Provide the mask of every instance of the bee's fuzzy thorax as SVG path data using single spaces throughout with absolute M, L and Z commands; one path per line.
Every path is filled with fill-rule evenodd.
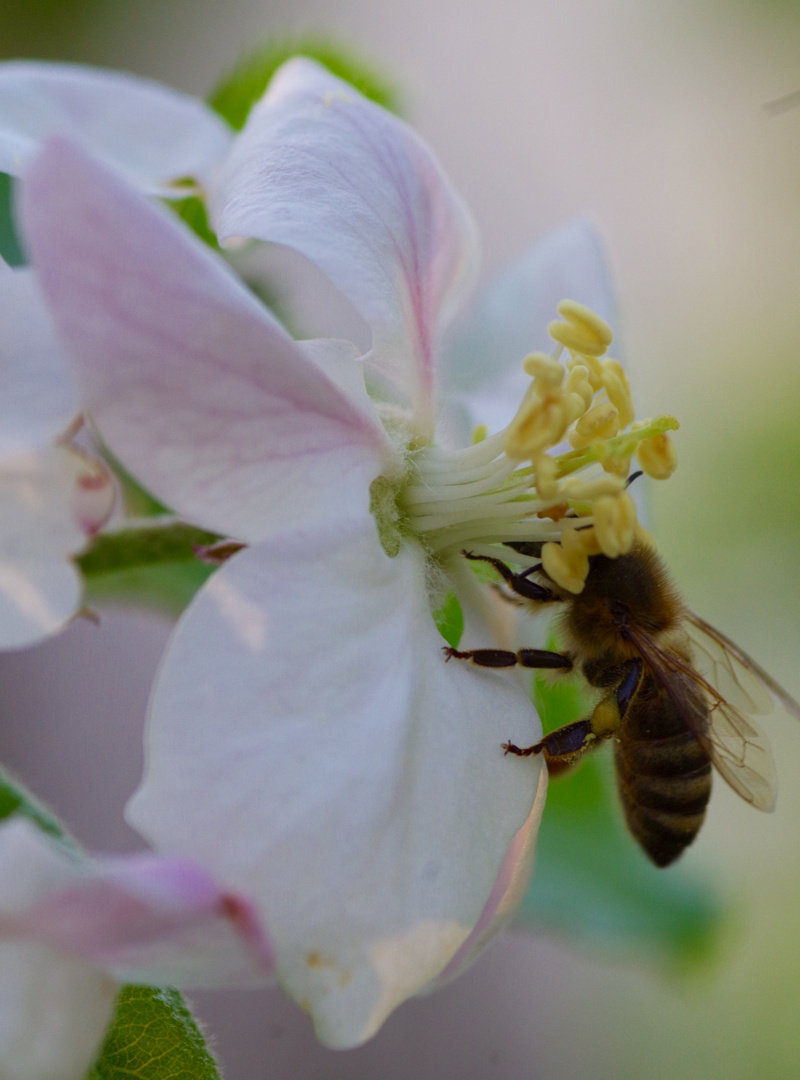
M 559 621 L 560 633 L 568 647 L 586 658 L 610 657 L 620 661 L 636 656 L 636 649 L 622 631 L 623 622 L 657 640 L 670 639 L 679 628 L 685 610 L 683 601 L 654 549 L 637 543 L 628 553 L 613 560 L 602 555 L 592 558 L 584 590 L 569 601 Z

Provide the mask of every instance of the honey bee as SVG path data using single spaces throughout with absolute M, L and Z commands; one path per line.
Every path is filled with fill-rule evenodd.
M 695 838 L 703 822 L 711 791 L 712 765 L 741 797 L 758 809 L 771 812 L 776 802 L 776 769 L 767 738 L 751 717 L 771 710 L 773 697 L 800 719 L 800 705 L 732 641 L 687 609 L 658 555 L 649 547 L 637 542 L 629 553 L 615 558 L 593 555 L 583 591 L 576 595 L 565 591 L 546 574 L 540 563 L 516 574 L 502 560 L 463 551 L 464 557 L 492 564 L 511 593 L 538 608 L 549 604 L 561 606 L 557 628 L 564 652 L 526 648 L 515 652 L 498 649 L 445 650 L 447 656 L 490 668 L 523 667 L 567 672 L 577 669 L 600 696 L 590 716 L 552 731 L 530 748 L 504 743 L 504 752 L 524 756 L 542 754 L 551 771 L 568 766 L 605 740 L 613 740 L 618 788 L 628 827 L 649 858 L 660 868 L 671 864 Z M 542 549 L 538 543 L 507 545 L 537 559 Z

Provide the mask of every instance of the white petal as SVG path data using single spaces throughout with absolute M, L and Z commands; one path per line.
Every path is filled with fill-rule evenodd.
M 539 770 L 537 794 L 529 817 L 514 838 L 507 852 L 489 898 L 472 932 L 437 980 L 432 984 L 431 990 L 459 975 L 473 963 L 483 949 L 512 918 L 529 885 L 534 858 L 536 841 L 544 807 L 549 773 L 544 767 Z
M 106 1029 L 112 1018 L 118 984 L 104 973 L 35 943 L 0 941 L 0 1076 L 5 1080 L 83 1080 L 98 1054 Z
M 82 382 L 88 408 L 113 453 L 164 502 L 198 524 L 248 540 L 258 539 L 277 527 L 367 510 L 369 486 L 389 451 L 388 442 L 362 387 L 360 396 L 342 389 L 346 380 L 333 380 L 279 325 L 222 262 L 177 223 L 69 144 L 54 140 L 33 166 L 23 192 L 24 215 L 42 286 Z
M 370 521 L 358 532 L 332 528 L 319 537 L 297 534 L 271 539 L 236 556 L 213 576 L 180 621 L 161 670 L 150 712 L 146 779 L 129 807 L 129 819 L 162 850 L 196 859 L 255 899 L 276 948 L 278 980 L 311 1013 L 320 1038 L 335 1046 L 355 1045 L 373 1034 L 393 1008 L 435 978 L 469 935 L 488 899 L 509 845 L 531 810 L 540 764 L 504 757 L 500 743 L 509 738 L 534 739 L 540 729 L 530 702 L 511 679 L 444 660 L 441 640 L 430 617 L 421 552 L 408 546 L 394 560 L 385 557 Z
M 0 170 L 18 177 L 26 164 L 52 133 L 66 135 L 124 173 L 134 183 L 150 192 L 169 193 L 168 182 L 186 177 L 203 178 L 228 149 L 233 133 L 217 114 L 199 100 L 162 85 L 124 73 L 86 68 L 77 65 L 13 62 L 0 65 Z
M 475 235 L 469 214 L 427 146 L 404 124 L 308 59 L 296 58 L 281 67 L 263 100 L 254 108 L 223 167 L 211 197 L 212 212 L 221 238 L 254 237 L 292 246 L 317 264 L 363 315 L 374 334 L 372 364 L 427 423 L 432 421 L 433 353 L 441 317 L 471 278 L 475 257 Z
M 26 269 L 13 270 L 0 260 L 0 426 L 0 458 L 38 448 L 64 431 L 78 412 L 77 388 L 62 348 L 57 342 L 48 311 L 40 295 L 33 271 Z
M 62 629 L 79 608 L 82 595 L 82 581 L 74 566 L 65 559 L 29 561 L 23 560 L 12 561 L 0 559 L 0 649 L 5 650 L 26 647 L 53 635 Z
M 554 344 L 547 334 L 547 324 L 557 317 L 556 306 L 565 297 L 584 303 L 614 326 L 616 313 L 614 292 L 604 247 L 594 227 L 584 219 L 578 219 L 549 233 L 497 275 L 480 294 L 466 317 L 462 317 L 447 338 L 442 355 L 442 381 L 447 391 L 445 424 L 459 442 L 467 442 L 476 424 L 487 424 L 491 433 L 503 429 L 516 412 L 530 380 L 522 370 L 522 359 L 532 351 L 552 352 Z M 618 343 L 614 344 L 614 355 L 619 355 Z

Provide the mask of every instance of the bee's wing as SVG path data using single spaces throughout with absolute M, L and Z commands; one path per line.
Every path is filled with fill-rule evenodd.
M 695 655 L 696 667 L 727 701 L 748 713 L 764 714 L 771 711 L 773 698 L 779 702 L 789 713 L 800 719 L 800 705 L 754 660 L 726 636 L 694 613 L 688 612 L 686 618 L 688 625 L 687 632 Z
M 777 791 L 777 773 L 773 755 L 767 738 L 759 726 L 741 711 L 719 697 L 711 701 L 706 732 L 695 732 L 716 768 L 732 788 L 744 799 L 760 811 L 771 812 L 775 806 Z
M 684 658 L 657 645 L 649 636 L 637 631 L 629 631 L 630 639 L 642 656 L 658 682 L 669 696 L 721 775 L 740 796 L 756 808 L 768 812 L 774 809 L 777 790 L 777 772 L 769 743 L 764 733 L 752 718 L 731 703 Z

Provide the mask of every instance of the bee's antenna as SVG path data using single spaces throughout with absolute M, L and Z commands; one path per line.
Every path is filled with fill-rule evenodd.
M 643 475 L 643 470 L 638 470 L 629 476 L 626 481 L 626 489 L 630 487 L 633 482 Z

